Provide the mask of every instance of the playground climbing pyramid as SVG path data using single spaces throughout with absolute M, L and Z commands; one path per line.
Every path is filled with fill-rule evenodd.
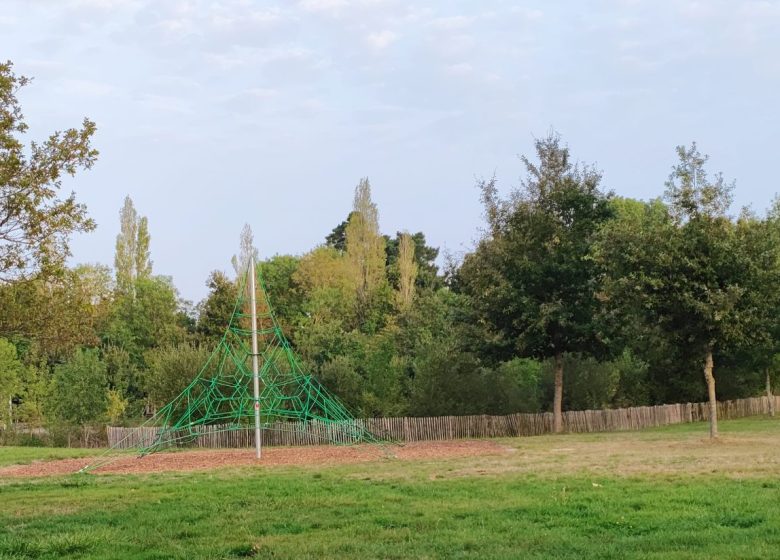
M 145 425 L 157 427 L 153 439 L 139 443 L 139 454 L 144 455 L 174 446 L 186 445 L 200 437 L 203 426 L 218 426 L 220 431 L 251 430 L 257 421 L 260 430 L 297 430 L 315 434 L 325 442 L 346 443 L 377 442 L 376 438 L 355 419 L 338 399 L 324 388 L 316 378 L 306 371 L 284 334 L 275 316 L 261 275 L 252 262 L 239 286 L 239 294 L 228 326 L 218 345 L 189 385 L 175 398 L 156 413 Z M 256 331 L 257 350 L 253 352 L 252 331 Z M 254 390 L 254 368 L 257 374 L 257 399 Z M 254 355 L 258 359 L 255 369 L 252 364 Z M 252 302 L 255 302 L 255 317 L 252 312 Z

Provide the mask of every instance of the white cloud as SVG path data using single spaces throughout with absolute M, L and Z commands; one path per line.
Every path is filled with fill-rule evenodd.
M 451 75 L 457 76 L 461 76 L 470 75 L 473 71 L 473 67 L 471 64 L 463 62 L 446 66 L 446 72 Z
M 544 16 L 544 12 L 539 9 L 531 9 L 520 7 L 515 6 L 510 9 L 510 13 L 518 14 L 524 19 L 528 21 L 536 21 L 542 19 Z
M 150 94 L 145 93 L 139 96 L 139 101 L 142 106 L 152 110 L 164 113 L 187 114 L 193 113 L 192 103 L 189 101 L 180 97 Z
M 123 8 L 135 8 L 142 4 L 142 2 L 138 0 L 71 0 L 68 3 L 71 7 L 104 10 L 115 10 Z
M 114 93 L 117 89 L 108 83 L 88 80 L 72 79 L 67 79 L 62 82 L 61 90 L 65 93 L 80 96 L 102 97 Z
M 469 26 L 472 22 L 473 18 L 460 15 L 450 16 L 437 18 L 431 21 L 431 25 L 439 29 L 448 30 L 459 30 Z
M 367 36 L 366 39 L 371 46 L 377 49 L 382 49 L 386 48 L 398 38 L 397 34 L 388 30 L 383 30 L 383 31 L 372 33 Z
M 348 0 L 303 0 L 298 4 L 304 11 L 311 12 L 317 12 L 326 13 L 332 15 L 336 14 L 339 12 L 349 4 Z
M 238 9 L 234 6 L 216 5 L 212 7 L 212 13 L 209 19 L 212 26 L 219 29 L 230 29 L 238 25 L 249 25 L 255 27 L 269 26 L 278 23 L 282 18 L 282 13 L 278 8 L 274 8 L 265 10 L 246 10 Z

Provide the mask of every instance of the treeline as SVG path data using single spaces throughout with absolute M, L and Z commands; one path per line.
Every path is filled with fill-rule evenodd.
M 497 414 L 553 410 L 559 427 L 561 410 L 739 398 L 768 391 L 780 348 L 777 316 L 780 309 L 780 204 L 761 217 L 744 210 L 735 217 L 731 212 L 733 185 L 706 170 L 707 159 L 694 146 L 677 148 L 677 161 L 658 198 L 647 202 L 619 197 L 603 188 L 599 171 L 576 162 L 555 133 L 537 141 L 535 154 L 522 158 L 527 171 L 520 185 L 501 198 L 496 177 L 479 184 L 486 225 L 475 248 L 460 259 L 448 258 L 443 270 L 438 267 L 439 249 L 428 246 L 424 232 L 383 235 L 368 179 L 359 181 L 351 209 L 318 246 L 302 256 L 279 255 L 257 260 L 278 318 L 307 367 L 358 416 Z M 256 250 L 250 227 L 243 229 L 231 272 L 215 271 L 207 278 L 208 296 L 196 305 L 181 299 L 171 279 L 153 274 L 153 227 L 128 198 L 121 209 L 113 268 L 103 265 L 66 266 L 69 235 L 96 227 L 73 196 L 59 199 L 60 175 L 91 167 L 98 155 L 90 143 L 95 126 L 90 121 L 26 149 L 20 139 L 26 127 L 14 93 L 28 82 L 0 64 L 0 314 L 0 403 L 0 426 L 46 426 L 55 442 L 90 438 L 90 427 L 105 422 L 135 424 L 178 394 L 196 374 L 223 333 L 235 305 L 238 273 Z

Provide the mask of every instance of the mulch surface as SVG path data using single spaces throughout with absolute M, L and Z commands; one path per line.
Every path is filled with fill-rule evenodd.
M 409 443 L 402 446 L 389 445 L 384 447 L 370 445 L 342 446 L 270 447 L 263 448 L 262 457 L 259 461 L 254 458 L 254 450 L 214 449 L 156 453 L 141 458 L 133 456 L 121 456 L 104 465 L 88 471 L 97 474 L 126 474 L 205 470 L 228 467 L 253 467 L 262 468 L 271 466 L 300 465 L 336 465 L 375 461 L 393 458 L 406 461 L 439 459 L 502 454 L 508 452 L 507 448 L 495 442 L 487 440 L 459 440 L 455 441 L 438 441 Z M 29 464 L 0 467 L 0 477 L 38 477 L 64 475 L 77 472 L 83 467 L 106 459 L 101 457 L 40 461 Z

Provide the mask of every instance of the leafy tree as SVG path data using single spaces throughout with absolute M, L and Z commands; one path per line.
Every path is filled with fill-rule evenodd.
M 88 444 L 89 432 L 89 424 L 105 420 L 108 405 L 107 370 L 105 363 L 101 360 L 97 349 L 79 349 L 67 362 L 55 366 L 51 389 L 48 398 L 48 407 L 53 422 L 69 427 L 83 427 L 83 444 Z
M 39 341 L 38 351 L 47 357 L 61 359 L 71 354 L 77 347 L 99 343 L 95 332 L 103 329 L 109 315 L 112 296 L 111 274 L 109 268 L 99 265 L 80 265 L 71 269 L 62 269 L 56 275 L 40 276 L 31 279 L 18 281 L 0 287 L 0 336 L 23 338 Z
M 209 289 L 209 294 L 200 305 L 196 331 L 209 339 L 220 339 L 225 331 L 234 311 L 238 293 L 236 283 L 228 278 L 226 274 L 220 271 L 212 271 L 206 284 Z
M 45 411 L 49 388 L 50 370 L 45 361 L 39 358 L 33 358 L 32 362 L 25 365 L 20 371 L 20 383 L 18 395 L 18 405 L 14 413 L 15 420 L 35 426 L 43 426 L 45 419 Z
M 294 340 L 296 335 L 298 325 L 301 321 L 303 316 L 304 295 L 296 281 L 296 275 L 302 258 L 286 255 L 276 255 L 258 264 L 269 297 L 277 319 L 281 324 L 286 334 Z
M 148 367 L 144 375 L 143 386 L 148 396 L 148 403 L 155 409 L 165 405 L 186 388 L 195 377 L 207 364 L 211 350 L 204 346 L 181 343 L 174 345 L 168 345 L 148 350 L 145 354 L 145 361 Z
M 500 414 L 510 411 L 515 405 L 507 403 L 517 396 L 516 387 L 511 383 L 504 383 L 508 378 L 500 379 L 495 371 L 485 367 L 475 354 L 460 350 L 457 345 L 437 345 L 415 360 L 415 376 L 411 388 L 410 407 L 412 415 L 456 415 L 494 413 Z
M 751 294 L 760 292 L 754 254 L 740 228 L 726 213 L 730 206 L 733 184 L 727 184 L 720 173 L 710 182 L 705 171 L 707 156 L 702 156 L 694 144 L 690 147 L 677 147 L 678 162 L 666 184 L 667 213 L 651 221 L 645 220 L 642 228 L 605 229 L 593 255 L 606 267 L 605 291 L 613 306 L 640 310 L 647 324 L 658 325 L 675 346 L 698 362 L 703 371 L 710 405 L 710 434 L 713 439 L 718 436 L 714 365 L 716 353 L 735 349 L 752 339 L 756 325 L 755 301 Z
M 515 358 L 509 361 L 501 363 L 497 368 L 498 377 L 503 383 L 505 387 L 504 395 L 513 397 L 504 410 L 505 413 L 522 412 L 539 412 L 542 408 L 542 396 L 541 392 L 544 369 L 543 363 L 529 358 Z
M 12 412 L 13 408 L 12 402 L 13 398 L 17 396 L 21 388 L 21 376 L 23 368 L 23 364 L 19 361 L 16 348 L 11 342 L 4 338 L 0 338 L 0 426 L 7 429 L 14 420 Z
M 148 220 L 146 216 L 139 217 L 138 225 L 136 249 L 135 261 L 136 273 L 136 278 L 147 278 L 151 276 L 152 272 L 152 262 L 150 258 L 150 236 L 148 228 Z
M 588 257 L 595 234 L 611 216 L 609 197 L 599 189 L 601 175 L 591 168 L 572 164 L 568 148 L 562 145 L 558 136 L 553 133 L 535 143 L 539 164 L 522 157 L 528 174 L 521 187 L 505 200 L 499 199 L 495 179 L 481 183 L 481 189 L 489 228 L 474 252 L 466 256 L 459 272 L 456 286 L 471 298 L 481 321 L 494 334 L 498 355 L 509 359 L 517 354 L 542 359 L 552 357 L 555 363 L 555 391 L 553 404 L 555 432 L 561 432 L 564 367 L 563 355 L 568 352 L 591 351 L 596 344 L 594 318 L 598 304 L 595 295 L 598 270 Z
M 422 290 L 426 289 L 435 290 L 444 286 L 435 262 L 439 253 L 438 249 L 427 245 L 425 236 L 421 231 L 411 235 L 411 239 L 414 243 L 414 258 L 417 269 L 415 284 L 416 288 Z M 401 239 L 404 233 L 398 232 L 395 238 L 386 237 L 387 271 L 389 281 L 397 290 L 399 281 L 398 262 Z
M 386 286 L 385 264 L 386 260 L 384 240 L 379 231 L 378 212 L 376 205 L 371 198 L 371 190 L 368 178 L 363 178 L 355 189 L 353 212 L 346 228 L 346 254 L 352 266 L 355 278 L 357 301 L 357 315 L 359 324 L 363 325 L 369 323 L 368 319 L 371 314 L 371 308 L 375 303 L 375 296 Z
M 339 397 L 349 410 L 353 412 L 362 411 L 363 405 L 363 379 L 359 373 L 357 365 L 350 356 L 338 355 L 320 365 L 318 377 L 326 388 Z
M 398 268 L 399 278 L 397 297 L 398 304 L 401 309 L 407 308 L 411 305 L 414 295 L 415 283 L 418 272 L 418 267 L 414 257 L 415 246 L 411 236 L 407 232 L 401 235 L 399 246 Z
M 240 249 L 239 254 L 232 257 L 231 261 L 237 276 L 240 277 L 244 274 L 248 266 L 250 260 L 253 256 L 256 263 L 258 260 L 258 251 L 254 244 L 253 233 L 250 225 L 245 223 L 240 235 Z
M 356 279 L 349 260 L 335 249 L 328 247 L 319 247 L 302 257 L 292 279 L 306 297 L 302 307 L 308 324 L 338 321 L 344 331 L 351 330 L 356 325 L 355 312 L 357 301 Z
M 334 228 L 325 238 L 326 245 L 335 249 L 338 251 L 342 252 L 346 251 L 346 232 L 348 224 L 353 219 L 354 211 L 349 214 L 346 220 L 343 221 Z
M 113 308 L 107 327 L 103 333 L 104 343 L 122 348 L 128 352 L 134 364 L 138 366 L 143 366 L 143 352 L 148 349 L 184 341 L 186 334 L 181 324 L 177 292 L 169 277 L 154 276 L 146 279 L 137 279 L 135 283 L 135 299 L 129 296 L 119 298 Z
M 39 272 L 47 273 L 61 268 L 69 254 L 69 237 L 72 233 L 91 231 L 96 225 L 87 215 L 85 206 L 77 202 L 73 193 L 66 198 L 58 198 L 63 174 L 74 175 L 78 169 L 90 169 L 95 162 L 98 152 L 91 147 L 90 140 L 96 129 L 94 122 L 84 119 L 81 129 L 69 129 L 51 134 L 43 143 L 32 142 L 27 149 L 19 138 L 28 128 L 16 96 L 17 91 L 31 82 L 28 78 L 14 74 L 12 62 L 0 63 L 0 282 L 33 276 Z
M 150 239 L 148 228 L 148 222 L 146 217 L 139 217 L 131 198 L 127 195 L 120 213 L 120 232 L 117 236 L 114 263 L 115 267 L 117 288 L 120 293 L 132 293 L 137 279 L 145 279 L 151 276 L 152 268 L 149 249 Z
M 140 379 L 141 373 L 139 366 L 135 363 L 127 350 L 117 346 L 107 345 L 102 347 L 102 358 L 107 368 L 108 387 L 110 392 L 109 399 L 109 416 L 114 423 L 124 412 L 129 416 L 139 416 L 142 412 L 144 394 Z

